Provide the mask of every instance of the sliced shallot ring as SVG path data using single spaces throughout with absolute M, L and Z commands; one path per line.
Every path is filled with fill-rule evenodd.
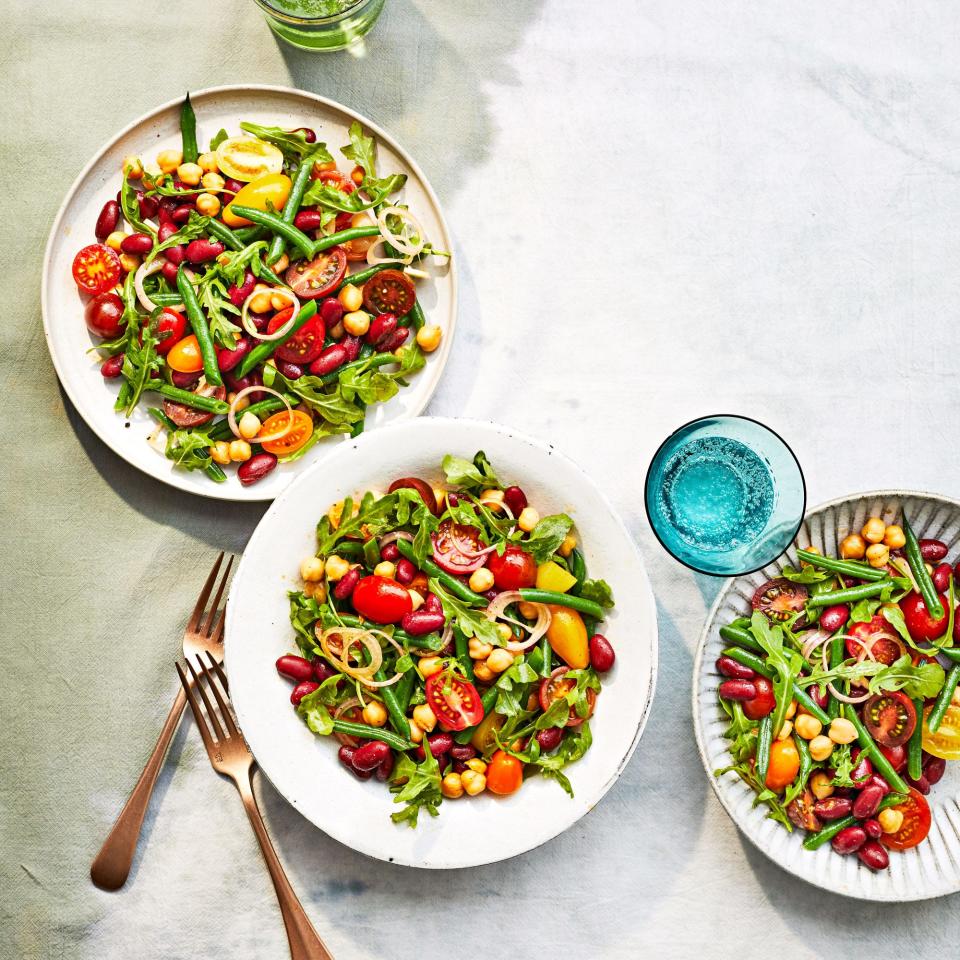
M 811 630 L 808 638 L 803 641 L 801 652 L 804 658 L 808 660 L 817 647 L 825 643 L 826 641 L 831 639 L 831 635 L 825 631 L 821 630 Z
M 381 209 L 377 216 L 377 221 L 382 237 L 392 246 L 404 254 L 412 257 L 417 255 L 424 248 L 426 241 L 422 226 L 413 214 L 407 209 L 396 206 L 389 206 Z M 388 216 L 397 216 L 402 222 L 401 233 L 396 233 L 390 229 L 387 223 Z M 408 226 L 413 227 L 418 240 L 417 242 L 412 241 Z
M 148 264 L 141 264 L 135 273 L 134 278 L 134 286 L 137 298 L 142 307 L 146 310 L 151 313 L 159 307 L 151 300 L 144 289 L 143 281 L 147 277 L 162 270 L 163 266 L 163 262 L 156 258 Z
M 352 708 L 361 706 L 359 699 L 356 697 L 351 697 L 341 703 L 336 709 L 333 714 L 333 719 L 338 719 L 345 713 Z M 335 730 L 334 735 L 340 743 L 346 746 L 353 747 L 359 746 L 360 742 L 359 738 Z
M 251 385 L 238 392 L 231 401 L 227 416 L 228 424 L 234 436 L 241 437 L 236 419 L 237 403 L 246 396 L 252 393 L 259 392 L 269 393 L 280 399 L 284 404 L 288 413 L 288 426 L 283 432 L 267 437 L 254 437 L 255 442 L 259 443 L 267 440 L 278 439 L 288 434 L 293 425 L 292 408 L 284 395 L 273 389 L 262 385 Z
M 286 298 L 293 307 L 293 312 L 287 322 L 271 333 L 258 332 L 249 316 L 249 303 L 257 296 L 268 291 L 260 290 L 254 290 L 244 301 L 241 312 L 241 325 L 247 334 L 256 339 L 266 342 L 276 341 L 287 333 L 295 321 L 300 309 L 300 301 L 292 291 L 286 288 L 276 287 L 269 290 L 271 296 L 278 294 Z
M 408 265 L 412 262 L 413 257 L 408 255 L 404 257 L 390 256 L 380 256 L 376 254 L 376 250 L 381 246 L 387 243 L 387 239 L 381 236 L 373 241 L 368 248 L 366 256 L 366 261 L 369 266 L 374 266 L 385 263 L 401 264 Z
M 868 692 L 860 697 L 851 697 L 838 691 L 832 682 L 828 682 L 826 686 L 836 699 L 849 704 L 856 704 L 866 701 L 872 695 Z M 845 635 L 839 635 L 841 639 L 853 639 L 860 642 L 870 659 L 874 661 L 876 660 L 872 653 L 872 643 L 869 647 L 862 643 L 859 638 L 844 634 Z M 822 648 L 822 662 L 825 670 L 829 670 L 828 653 L 828 648 L 824 645 Z
M 381 548 L 400 539 L 410 542 L 414 541 L 414 535 L 406 531 L 399 531 L 393 531 L 380 538 L 378 542 Z
M 516 653 L 521 652 L 535 645 L 546 632 L 552 619 L 552 614 L 546 605 L 538 603 L 534 604 L 538 609 L 538 618 L 532 626 L 505 615 L 505 608 L 512 603 L 523 601 L 522 595 L 517 591 L 505 591 L 492 600 L 484 612 L 488 619 L 510 623 L 528 632 L 529 636 L 523 641 L 513 641 L 506 644 L 506 650 Z

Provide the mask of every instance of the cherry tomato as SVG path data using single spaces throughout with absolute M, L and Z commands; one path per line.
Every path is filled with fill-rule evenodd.
M 845 645 L 848 656 L 861 660 L 868 656 L 867 649 L 871 651 L 874 658 L 880 662 L 888 665 L 894 662 L 906 653 L 906 647 L 896 634 L 890 623 L 882 614 L 878 613 L 868 622 L 860 622 L 849 625 Z
M 275 211 L 280 211 L 288 199 L 293 183 L 287 175 L 278 172 L 262 175 L 243 186 L 229 204 L 222 209 L 221 217 L 226 224 L 232 228 L 248 225 L 250 221 L 233 213 L 233 206 L 243 206 L 262 211 L 266 211 L 271 208 Z
M 374 235 L 349 241 L 343 245 L 348 261 L 353 262 L 366 261 L 369 248 L 378 240 L 378 236 Z M 369 226 L 373 225 L 373 221 L 368 215 L 362 213 L 351 216 L 349 227 Z
M 900 601 L 899 605 L 903 614 L 907 629 L 913 639 L 919 642 L 927 642 L 932 641 L 942 636 L 946 629 L 949 620 L 948 599 L 944 594 L 940 597 L 943 610 L 943 616 L 936 620 L 931 617 L 921 595 L 916 592 L 912 592 Z
M 541 709 L 545 712 L 559 699 L 566 697 L 576 686 L 575 680 L 565 679 L 565 675 L 569 672 L 569 667 L 558 667 L 546 678 L 541 681 L 538 694 Z M 587 712 L 586 716 L 582 717 L 578 714 L 574 705 L 570 706 L 568 720 L 562 725 L 571 727 L 578 726 L 591 716 L 595 707 L 596 697 L 596 692 L 588 688 L 586 692 Z
M 226 138 L 218 146 L 216 152 L 217 166 L 224 176 L 243 182 L 252 182 L 269 174 L 278 175 L 282 169 L 283 161 L 283 153 L 273 144 L 247 134 Z
M 165 414 L 179 427 L 184 428 L 197 426 L 207 423 L 213 419 L 214 414 L 199 410 L 189 406 L 164 398 L 163 405 Z M 226 395 L 226 389 L 222 386 L 215 387 L 208 384 L 202 389 L 194 392 L 202 396 L 212 396 L 219 400 L 224 400 Z
M 800 758 L 796 745 L 792 737 L 788 737 L 783 740 L 776 740 L 771 744 L 768 768 L 765 783 L 768 788 L 775 791 L 782 790 L 791 784 L 795 779 L 799 770 Z
M 894 834 L 883 834 L 880 839 L 883 844 L 893 850 L 905 850 L 916 846 L 926 838 L 929 832 L 932 818 L 929 806 L 925 798 L 912 786 L 907 799 L 891 808 L 902 813 L 904 817 L 900 830 Z
M 122 317 L 124 309 L 123 302 L 117 294 L 110 292 L 97 295 L 87 303 L 85 310 L 85 323 L 90 332 L 105 339 L 114 339 L 120 336 L 123 331 Z
M 480 531 L 469 525 L 457 524 L 448 519 L 442 522 L 436 532 L 432 534 L 433 552 L 433 559 L 443 570 L 454 575 L 468 574 L 483 566 L 488 556 L 480 552 L 485 548 L 480 536 Z
M 103 244 L 96 243 L 86 246 L 77 253 L 72 266 L 73 277 L 80 291 L 94 296 L 108 292 L 118 283 L 122 271 L 119 257 L 115 251 Z
M 173 344 L 167 353 L 166 362 L 173 370 L 183 373 L 193 373 L 203 370 L 203 359 L 196 336 L 192 334 Z
M 304 446 L 313 434 L 313 418 L 306 412 L 296 409 L 289 413 L 283 410 L 271 416 L 262 423 L 259 433 L 265 437 L 284 430 L 290 423 L 291 415 L 293 421 L 287 433 L 277 439 L 261 441 L 262 450 L 280 456 L 284 456 L 292 453 Z
M 949 760 L 960 760 L 960 691 L 955 691 L 940 726 L 935 734 L 930 732 L 924 722 L 922 732 L 922 746 L 925 751 L 940 759 Z
M 157 332 L 160 338 L 156 346 L 156 352 L 161 355 L 167 355 L 177 343 L 182 340 L 186 331 L 187 321 L 183 314 L 169 308 L 164 308 L 162 313 L 157 322 Z
M 901 746 L 909 740 L 916 726 L 917 720 L 916 710 L 910 698 L 900 691 L 886 691 L 870 697 L 863 705 L 862 712 L 863 722 L 870 734 L 878 744 L 888 747 Z
M 285 275 L 286 282 L 300 299 L 317 299 L 330 295 L 343 279 L 347 268 L 347 257 L 342 247 L 337 246 L 321 253 L 313 261 L 299 261 L 288 268 Z
M 388 488 L 388 494 L 403 488 L 413 489 L 420 497 L 424 504 L 431 513 L 436 515 L 440 512 L 435 495 L 431 486 L 424 480 L 414 477 L 405 477 L 393 481 Z
M 773 622 L 784 622 L 798 612 L 802 612 L 809 596 L 808 590 L 801 584 L 794 583 L 784 578 L 774 578 L 758 587 L 751 600 L 753 609 L 763 612 Z M 801 616 L 796 622 L 796 626 L 804 626 L 807 618 Z
M 569 668 L 582 669 L 589 665 L 589 641 L 585 623 L 578 612 L 570 608 L 554 604 L 547 604 L 551 617 L 546 636 L 553 651 Z
M 394 579 L 373 575 L 362 578 L 358 583 L 352 595 L 352 603 L 358 614 L 367 619 L 380 624 L 398 623 L 405 614 L 412 611 L 412 601 L 408 590 Z
M 440 721 L 452 730 L 459 731 L 478 724 L 484 718 L 484 711 L 481 699 L 477 690 L 468 680 L 450 670 L 444 670 L 429 677 L 426 682 L 425 691 L 426 701 Z
M 413 283 L 406 275 L 397 270 L 387 269 L 371 277 L 363 287 L 363 301 L 368 310 L 374 313 L 394 313 L 399 317 L 406 316 L 416 303 L 416 295 Z
M 515 757 L 499 749 L 493 755 L 486 771 L 487 783 L 487 788 L 490 792 L 500 795 L 508 795 L 516 792 L 522 785 L 523 779 L 521 762 Z
M 515 590 L 535 586 L 537 574 L 537 564 L 533 557 L 517 546 L 511 545 L 504 550 L 503 556 L 499 555 L 494 551 L 487 556 L 487 566 L 493 575 L 496 587 L 500 590 Z
M 311 179 L 318 180 L 325 184 L 335 188 L 346 194 L 351 194 L 355 191 L 356 186 L 351 179 L 336 169 L 322 170 L 318 170 L 315 168 L 311 175 Z
M 275 350 L 274 354 L 277 359 L 302 366 L 315 360 L 323 350 L 325 334 L 324 323 L 320 315 L 316 313 L 289 339 Z M 289 321 L 293 314 L 293 306 L 278 312 L 270 321 L 267 328 L 267 333 L 273 333 Z
M 886 758 L 894 769 L 898 773 L 905 767 L 907 760 L 906 748 L 902 745 L 894 746 L 886 746 L 880 745 L 879 750 Z
M 752 720 L 759 720 L 771 713 L 777 705 L 771 682 L 765 677 L 757 676 L 753 681 L 757 690 L 757 695 L 754 699 L 743 702 L 743 709 L 746 716 Z

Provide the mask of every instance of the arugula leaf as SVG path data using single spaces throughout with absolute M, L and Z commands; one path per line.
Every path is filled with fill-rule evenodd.
M 394 803 L 407 803 L 406 808 L 391 815 L 391 819 L 396 823 L 406 823 L 411 827 L 416 827 L 420 811 L 425 809 L 433 818 L 438 815 L 438 807 L 442 800 L 440 788 L 441 777 L 438 763 L 431 753 L 429 744 L 424 740 L 425 760 L 417 765 L 408 753 L 402 754 L 395 767 L 391 779 L 394 784 L 405 780 L 394 798 Z
M 905 655 L 870 679 L 869 686 L 871 694 L 883 691 L 901 690 L 912 699 L 926 699 L 934 697 L 939 693 L 945 681 L 945 670 L 939 663 L 925 660 L 914 666 L 910 655 Z
M 793 582 L 808 584 L 823 582 L 834 577 L 833 573 L 815 568 L 811 564 L 798 570 L 790 566 L 785 566 L 781 572 L 781 576 Z
M 310 730 L 321 736 L 329 736 L 333 731 L 333 719 L 327 707 L 329 692 L 327 688 L 331 681 L 340 680 L 339 675 L 329 678 L 316 690 L 302 698 L 297 708 L 297 712 L 304 720 Z
M 768 808 L 768 818 L 775 820 L 785 827 L 789 833 L 793 831 L 794 825 L 790 819 L 783 804 L 777 794 L 761 783 L 756 773 L 755 767 L 748 759 L 714 771 L 714 776 L 719 777 L 726 773 L 731 772 L 736 774 L 753 789 L 756 795 L 753 804 L 754 808 L 764 803 Z
M 509 717 L 514 716 L 524 710 L 524 704 L 521 700 L 521 694 L 525 692 L 529 684 L 539 679 L 537 674 L 524 658 L 518 658 L 511 667 L 502 673 L 495 684 L 498 694 L 494 709 L 496 713 Z M 568 717 L 568 710 L 564 704 L 565 710 L 564 717 Z M 563 724 L 552 724 L 558 726 Z
M 898 605 L 892 604 L 886 604 L 881 607 L 880 613 L 897 632 L 910 648 L 917 649 L 917 645 L 908 631 L 902 611 Z
M 581 598 L 592 600 L 607 609 L 613 608 L 615 604 L 612 589 L 606 581 L 601 579 L 586 579 L 579 589 L 578 594 Z
M 573 525 L 573 520 L 566 513 L 542 517 L 523 543 L 523 548 L 532 555 L 538 565 L 544 563 L 552 557 L 566 538 Z
M 166 240 L 154 246 L 144 261 L 144 266 L 148 265 L 163 251 L 198 238 L 206 233 L 209 217 L 199 215 L 194 211 L 190 211 L 188 222 Z
M 400 190 L 404 185 L 408 176 L 404 174 L 394 174 L 381 179 L 365 178 L 361 189 L 371 198 L 365 201 L 360 190 L 348 194 L 334 186 L 319 179 L 311 182 L 306 191 L 302 201 L 304 206 L 321 205 L 340 212 L 359 213 L 378 206 L 392 194 Z
M 483 451 L 479 451 L 475 456 L 472 462 L 449 454 L 444 457 L 441 465 L 448 483 L 461 488 L 480 491 L 493 487 L 499 487 L 499 481 Z
M 210 152 L 214 152 L 224 140 L 228 139 L 229 134 L 226 129 L 222 128 L 214 136 L 211 140 L 209 148 Z
M 354 121 L 349 128 L 350 145 L 341 148 L 341 153 L 348 159 L 363 168 L 365 177 L 376 178 L 375 143 L 372 137 L 365 136 L 359 121 Z
M 445 614 L 468 638 L 475 637 L 481 641 L 498 647 L 503 645 L 494 622 L 486 617 L 483 612 L 470 607 L 445 590 L 436 578 L 430 578 L 429 583 L 430 589 L 440 600 Z
M 752 616 L 750 630 L 754 637 L 767 655 L 767 662 L 775 671 L 773 685 L 777 704 L 772 723 L 774 730 L 780 730 L 784 723 L 786 712 L 792 699 L 792 686 L 804 663 L 802 656 L 797 652 L 786 652 L 783 647 L 783 630 L 778 626 L 771 628 L 769 621 L 761 612 L 755 611 Z
M 229 350 L 236 346 L 237 338 L 241 328 L 230 319 L 229 315 L 239 315 L 240 311 L 229 298 L 227 282 L 220 268 L 213 267 L 202 277 L 196 287 L 196 293 L 207 318 L 211 334 L 215 341 Z
M 835 747 L 830 757 L 830 765 L 834 771 L 832 785 L 840 787 L 856 787 L 851 777 L 855 764 L 852 754 L 851 744 L 842 744 Z
M 881 605 L 881 601 L 877 599 L 867 598 L 856 602 L 852 605 L 850 615 L 850 622 L 870 622 Z
M 302 157 L 311 153 L 316 154 L 314 162 L 330 162 L 334 159 L 326 148 L 325 144 L 316 142 L 312 143 L 308 142 L 303 131 L 297 130 L 290 131 L 276 126 L 267 126 L 245 121 L 240 123 L 241 130 L 255 137 L 273 144 L 279 148 L 287 160 L 296 162 Z
M 210 425 L 205 429 L 197 427 L 186 429 L 179 429 L 168 432 L 165 453 L 166 457 L 172 460 L 176 465 L 189 471 L 206 469 L 212 461 L 209 449 L 214 443 L 209 434 Z
M 731 741 L 730 752 L 736 762 L 744 762 L 755 756 L 757 737 L 757 723 L 746 717 L 740 702 L 719 699 L 720 706 L 730 719 L 730 723 L 724 733 L 725 737 Z
M 536 760 L 534 765 L 539 768 L 541 775 L 556 780 L 565 791 L 573 798 L 574 794 L 568 778 L 561 772 L 563 768 L 583 757 L 592 744 L 592 735 L 589 722 L 585 720 L 583 724 L 570 730 L 564 737 L 555 753 L 541 756 Z
M 366 505 L 362 505 L 356 515 L 352 515 L 353 505 L 351 497 L 345 500 L 340 520 L 335 528 L 327 514 L 323 516 L 317 526 L 318 556 L 329 556 L 343 539 L 350 537 L 363 538 L 363 530 L 365 526 L 371 536 L 377 536 L 393 528 L 393 516 L 397 501 L 396 493 L 386 495 Z
M 289 591 L 290 608 L 289 619 L 296 633 L 296 639 L 302 654 L 308 659 L 312 658 L 318 649 L 313 628 L 314 623 L 321 618 L 321 606 L 313 597 L 308 597 L 300 591 Z
M 124 217 L 137 232 L 144 233 L 154 238 L 157 236 L 157 231 L 143 220 L 140 215 L 139 200 L 136 191 L 125 170 L 120 193 L 120 204 Z

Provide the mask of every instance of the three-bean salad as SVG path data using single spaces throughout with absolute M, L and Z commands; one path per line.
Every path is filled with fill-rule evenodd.
M 301 562 L 302 589 L 290 592 L 290 616 L 300 654 L 279 657 L 277 671 L 295 683 L 290 700 L 312 732 L 339 740 L 339 761 L 356 778 L 384 780 L 402 808 L 393 814 L 394 821 L 415 826 L 421 808 L 434 817 L 442 800 L 482 794 L 513 795 L 534 772 L 555 780 L 573 796 L 564 768 L 584 755 L 593 742 L 589 722 L 601 689 L 601 676 L 614 666 L 614 649 L 597 628 L 614 599 L 604 580 L 589 579 L 569 515 L 540 516 L 521 488 L 502 483 L 482 451 L 470 460 L 447 455 L 442 462 L 446 488 L 412 476 L 393 480 L 384 496 L 370 492 L 334 505 L 317 525 L 317 553 Z
M 163 405 L 148 408 L 158 424 L 149 441 L 183 469 L 204 471 L 215 482 L 225 481 L 224 466 L 235 462 L 240 483 L 253 484 L 281 463 L 296 460 L 321 438 L 338 433 L 359 434 L 369 405 L 390 400 L 441 343 L 441 327 L 427 324 L 414 286 L 426 257 L 448 255 L 432 248 L 414 214 L 394 198 L 407 181 L 403 174 L 378 175 L 375 142 L 354 122 L 341 153 L 350 164 L 344 173 L 311 128 L 289 130 L 242 121 L 239 136 L 221 130 L 202 153 L 197 145 L 196 120 L 188 95 L 181 111 L 182 148 L 161 151 L 151 163 L 133 155 L 124 159 L 120 192 L 103 206 L 94 228 L 96 241 L 78 250 L 72 276 L 86 300 L 85 324 L 96 337 L 102 377 L 121 380 L 114 408 L 129 418 L 145 394 L 160 397 Z
M 802 845 L 812 851 L 829 842 L 836 854 L 856 854 L 865 866 L 877 871 L 889 867 L 889 852 L 910 849 L 924 841 L 931 827 L 931 812 L 925 797 L 944 774 L 947 760 L 960 759 L 960 622 L 955 615 L 955 582 L 960 570 L 946 562 L 949 546 L 938 539 L 917 539 L 905 515 L 897 525 L 872 517 L 838 544 L 838 556 L 823 556 L 813 546 L 798 551 L 800 568 L 785 567 L 779 577 L 762 584 L 752 596 L 752 614 L 719 629 L 728 646 L 717 661 L 719 702 L 731 721 L 727 730 L 733 763 L 716 774 L 737 773 L 757 794 L 756 802 L 769 806 L 769 815 L 790 830 L 794 825 L 808 832 Z

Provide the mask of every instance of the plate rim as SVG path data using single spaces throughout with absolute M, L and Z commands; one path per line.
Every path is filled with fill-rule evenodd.
M 257 496 L 258 486 L 212 484 L 198 488 L 188 485 L 185 478 L 174 471 L 164 473 L 148 471 L 128 457 L 125 444 L 116 444 L 88 419 L 65 378 L 51 334 L 48 299 L 51 265 L 65 215 L 76 194 L 108 151 L 120 140 L 140 126 L 182 103 L 182 97 L 175 97 L 147 111 L 127 124 L 103 142 L 70 184 L 55 215 L 46 241 L 40 277 L 41 311 L 45 343 L 60 385 L 79 416 L 100 442 L 139 472 L 171 487 L 207 499 L 225 502 L 253 503 L 274 501 L 300 474 L 292 472 L 286 486 L 278 494 Z M 443 208 L 433 187 L 412 155 L 395 137 L 363 114 L 331 98 L 295 87 L 272 84 L 247 83 L 210 86 L 190 91 L 191 98 L 257 91 L 310 100 L 354 118 L 380 141 L 386 142 L 398 154 L 413 173 L 435 209 L 445 245 L 453 254 L 449 262 L 450 302 L 450 324 L 445 334 L 446 348 L 441 357 L 434 385 L 421 401 L 399 417 L 396 422 L 405 422 L 419 417 L 432 399 L 448 364 L 459 315 L 459 275 L 457 250 Z
M 955 889 L 926 892 L 906 896 L 896 893 L 883 891 L 870 893 L 852 889 L 841 889 L 818 876 L 808 876 L 793 864 L 776 859 L 742 826 L 721 789 L 719 780 L 714 774 L 708 759 L 702 730 L 703 710 L 699 680 L 703 666 L 706 648 L 717 615 L 736 582 L 760 570 L 726 579 L 707 614 L 698 638 L 691 679 L 691 696 L 692 718 L 698 753 L 712 791 L 740 835 L 746 838 L 754 848 L 782 870 L 813 886 L 850 899 L 882 903 L 915 902 L 935 899 L 960 892 L 960 884 Z M 960 515 L 960 500 L 947 495 L 921 490 L 886 488 L 840 496 L 817 504 L 805 513 L 799 530 L 811 516 L 856 501 L 888 498 L 929 500 L 952 506 Z M 771 564 L 780 562 L 779 556 Z
M 641 601 L 650 613 L 650 660 L 648 678 L 648 696 L 627 749 L 608 778 L 593 791 L 585 807 L 572 807 L 555 831 L 538 842 L 510 852 L 461 863 L 443 861 L 433 863 L 402 856 L 383 854 L 362 848 L 321 826 L 281 790 L 258 760 L 256 766 L 286 803 L 326 836 L 363 855 L 391 865 L 424 869 L 466 869 L 513 858 L 538 848 L 563 833 L 592 811 L 620 778 L 633 755 L 645 730 L 655 698 L 659 664 L 659 620 L 655 598 L 644 558 L 636 538 L 632 536 L 623 519 L 597 483 L 579 463 L 551 443 L 492 419 L 438 416 L 417 418 L 388 425 L 380 431 L 356 438 L 355 442 L 367 444 L 384 442 L 390 432 L 414 428 L 431 429 L 433 424 L 443 427 L 468 426 L 491 430 L 507 438 L 529 444 L 547 456 L 561 458 L 573 467 L 620 530 L 638 562 L 644 579 Z M 230 592 L 239 588 L 251 547 L 259 536 L 267 536 L 268 522 L 275 510 L 282 509 L 284 498 L 291 496 L 295 486 L 308 483 L 314 471 L 320 469 L 324 463 L 318 461 L 292 481 L 275 499 L 258 523 L 247 543 L 231 583 Z M 228 667 L 230 635 L 236 604 L 230 604 L 228 595 L 224 636 L 224 663 Z M 238 724 L 243 729 L 241 710 L 235 702 Z

